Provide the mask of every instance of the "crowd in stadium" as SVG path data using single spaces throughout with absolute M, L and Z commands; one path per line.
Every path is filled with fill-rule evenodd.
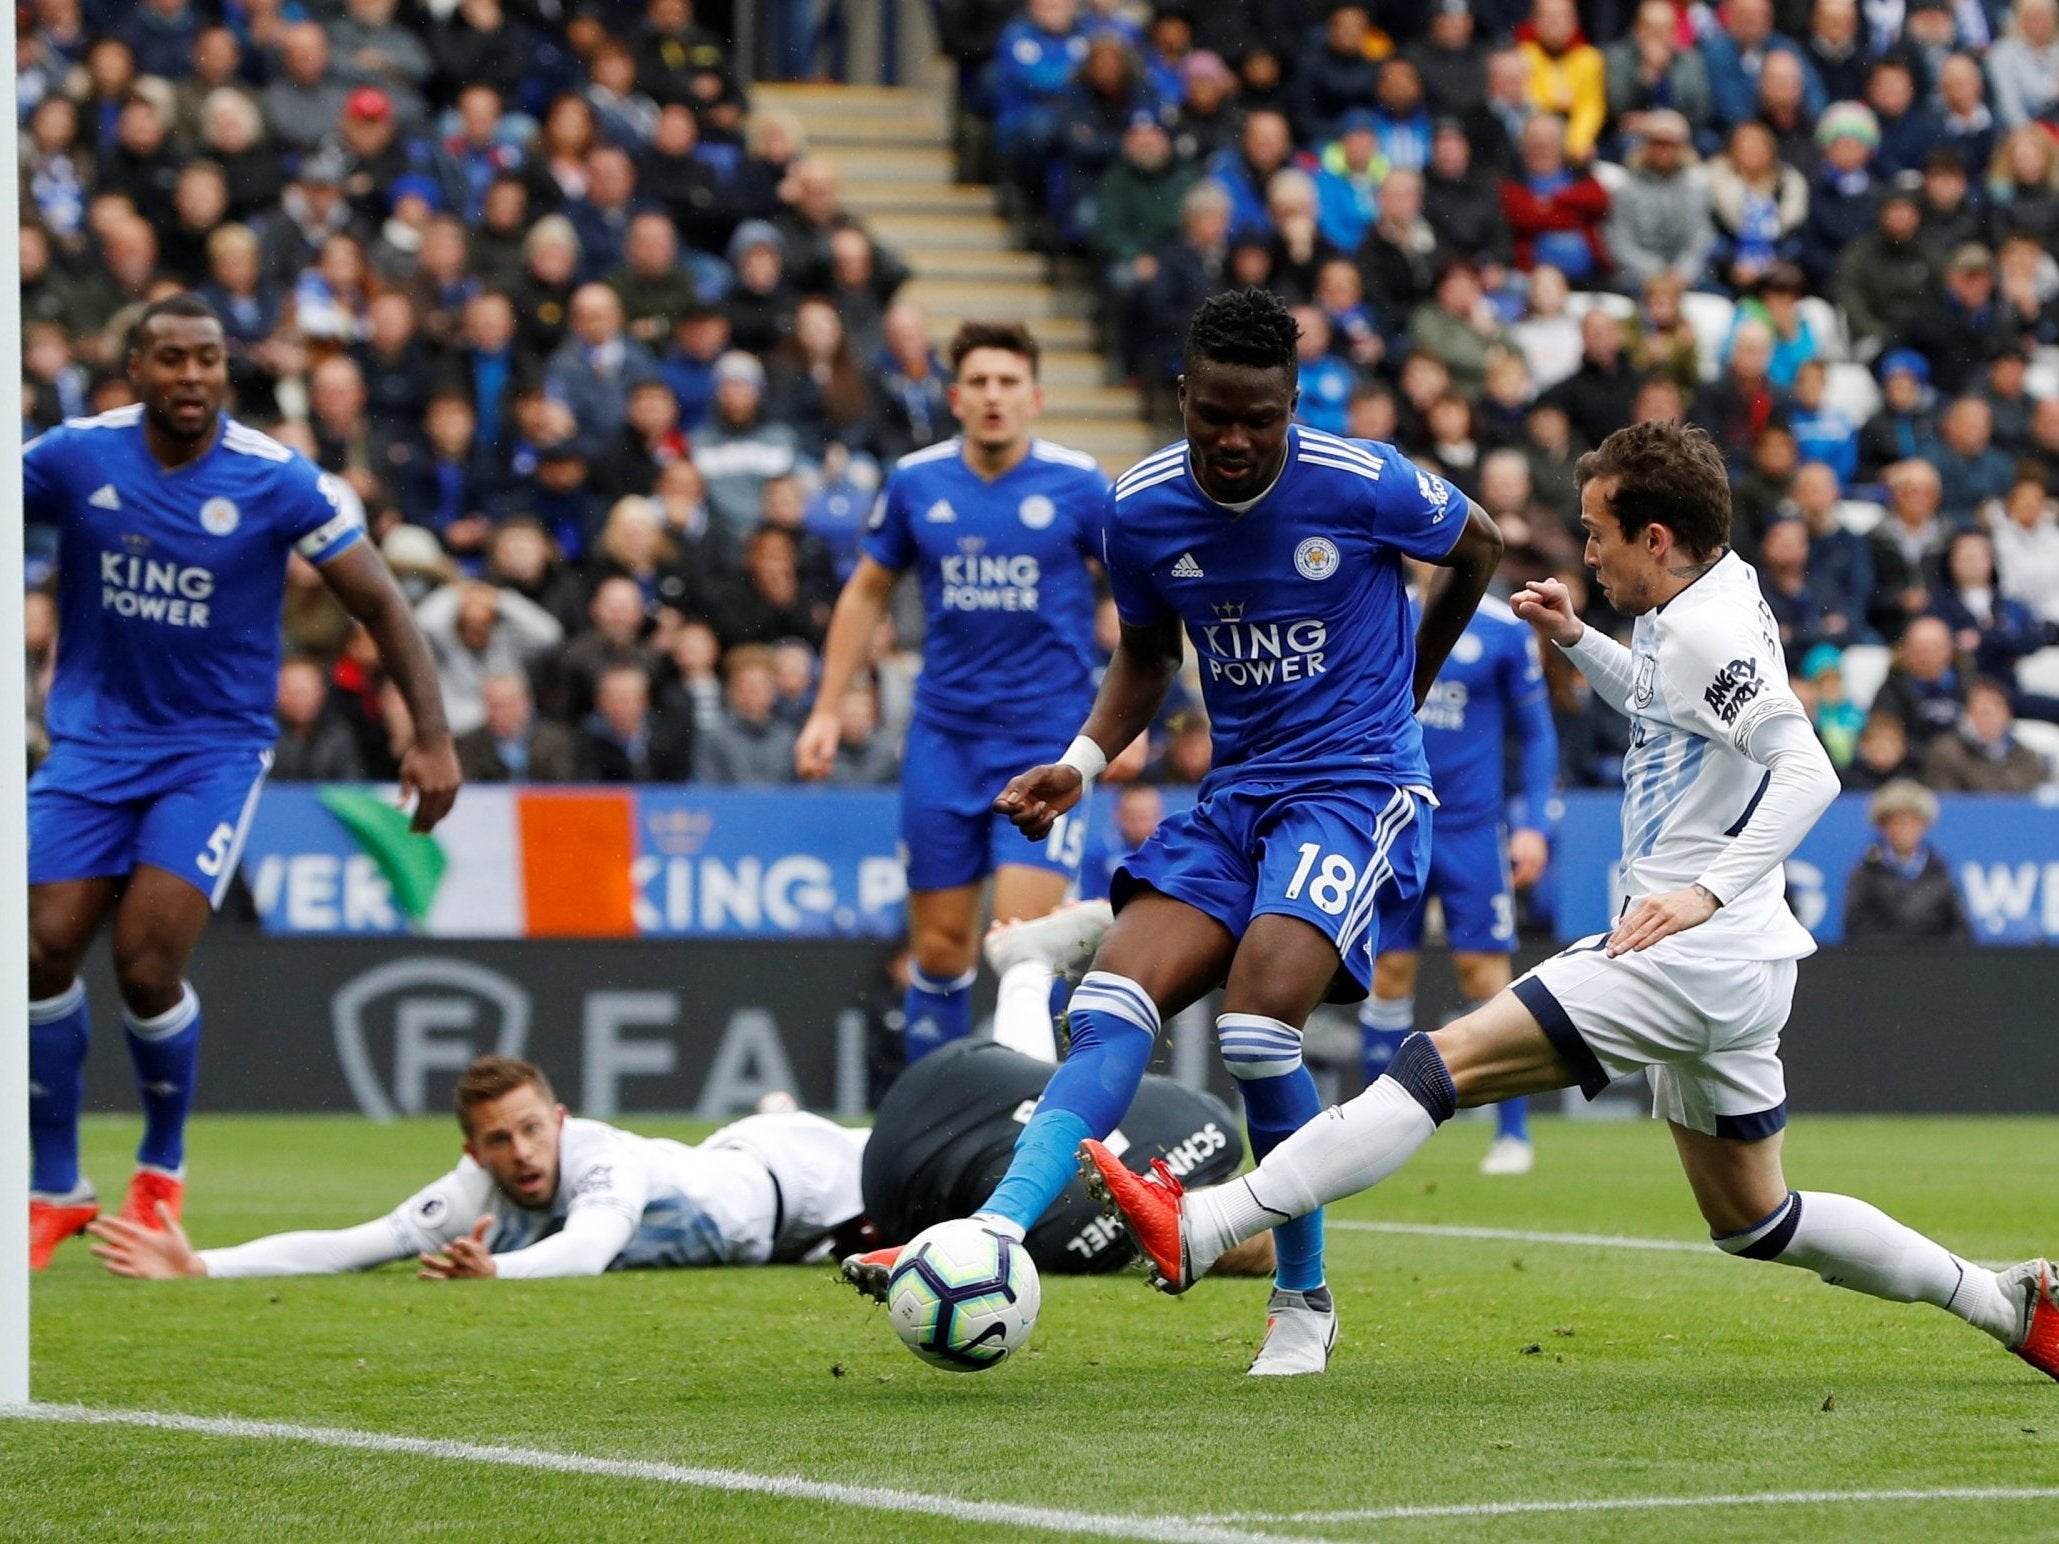
M 1302 417 L 1317 427 L 1393 442 L 1480 501 L 1506 533 L 1510 584 L 1557 573 L 1585 596 L 1572 467 L 1611 428 L 1641 417 L 1686 416 L 1715 435 L 1734 469 L 1737 547 L 1757 565 L 1794 674 L 1850 787 L 1914 775 L 1938 790 L 2030 790 L 2052 774 L 2022 723 L 2059 719 L 2059 680 L 2023 663 L 2059 639 L 2059 15 L 2054 0 L 1725 0 L 1168 3 L 938 0 L 962 95 L 1026 238 L 1092 265 L 1114 370 L 1162 405 L 1192 306 L 1231 285 L 1266 285 L 1292 303 L 1303 330 Z M 470 779 L 787 782 L 829 612 L 883 474 L 953 429 L 925 316 L 896 296 L 908 267 L 841 206 L 837 174 L 786 113 L 753 104 L 732 47 L 677 0 L 32 0 L 19 43 L 26 429 L 129 401 L 121 339 L 142 302 L 195 288 L 226 321 L 238 413 L 350 482 L 432 641 Z M 410 730 L 365 641 L 303 564 L 289 587 L 276 778 L 388 778 Z M 921 644 L 907 609 L 878 638 L 872 680 L 847 695 L 835 781 L 891 781 Z M 1552 660 L 1567 786 L 1613 783 L 1627 727 Z M 47 533 L 32 532 L 28 648 L 32 710 L 56 644 Z M 1207 738 L 1186 701 L 1153 740 L 1147 776 L 1189 782 L 1207 767 Z M 1597 595 L 1588 620 L 1620 631 Z

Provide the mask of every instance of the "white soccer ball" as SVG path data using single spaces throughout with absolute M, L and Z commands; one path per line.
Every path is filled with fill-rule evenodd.
M 1023 1244 L 977 1220 L 947 1221 L 924 1231 L 903 1248 L 889 1277 L 887 1300 L 891 1322 L 902 1341 L 922 1360 L 945 1370 L 967 1372 L 991 1368 L 1028 1342 L 1039 1312 L 1041 1292 L 1038 1273 Z

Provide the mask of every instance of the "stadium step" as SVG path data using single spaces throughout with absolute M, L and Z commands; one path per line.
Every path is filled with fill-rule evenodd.
M 838 166 L 842 203 L 907 260 L 915 276 L 900 294 L 929 313 L 932 335 L 941 347 L 966 318 L 1022 321 L 1030 326 L 1043 348 L 1042 378 L 1048 392 L 1040 434 L 1096 455 L 1114 473 L 1155 447 L 1156 434 L 1142 419 L 1137 393 L 1113 385 L 1088 318 L 1094 296 L 1081 282 L 1057 283 L 1044 256 L 1020 249 L 1011 226 L 999 216 L 992 187 L 957 183 L 946 90 L 794 85 L 761 88 L 758 100 L 796 115 L 812 150 Z

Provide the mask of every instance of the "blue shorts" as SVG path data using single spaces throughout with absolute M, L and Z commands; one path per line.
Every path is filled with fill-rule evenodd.
M 1085 844 L 1091 789 L 1074 810 L 1060 817 L 1046 840 L 1032 843 L 992 809 L 993 801 L 1013 778 L 1035 766 L 1055 761 L 1069 743 L 1026 742 L 951 732 L 916 721 L 908 728 L 901 784 L 901 833 L 910 891 L 941 890 L 976 883 L 1002 866 L 1021 866 L 1049 870 L 1076 882 Z
M 139 863 L 158 867 L 189 883 L 218 907 L 235 871 L 272 755 L 269 747 L 177 753 L 147 761 L 98 757 L 71 745 L 59 745 L 38 768 L 28 787 L 29 884 L 127 876 Z
M 1506 826 L 1495 824 L 1450 828 L 1440 820 L 1434 827 L 1427 885 L 1406 914 L 1397 917 L 1392 932 L 1383 939 L 1382 949 L 1413 951 L 1420 947 L 1425 903 L 1431 894 L 1441 899 L 1449 947 L 1457 951 L 1479 953 L 1513 953 L 1517 943 Z
M 1335 944 L 1343 969 L 1327 1000 L 1356 1002 L 1370 991 L 1374 958 L 1396 912 L 1418 903 L 1431 848 L 1426 799 L 1421 794 L 1372 781 L 1295 789 L 1280 783 L 1227 784 L 1201 798 L 1190 810 L 1170 816 L 1114 877 L 1111 900 L 1118 909 L 1144 886 L 1202 910 L 1240 939 L 1253 918 L 1269 914 L 1291 915 L 1317 928 Z

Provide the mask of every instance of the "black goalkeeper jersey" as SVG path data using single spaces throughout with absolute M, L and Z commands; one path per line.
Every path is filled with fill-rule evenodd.
M 987 1198 L 1009 1164 L 1018 1137 L 1055 1067 L 987 1041 L 960 1041 L 925 1056 L 895 1082 L 882 1102 L 865 1152 L 862 1182 L 866 1211 L 886 1243 L 902 1243 L 936 1223 L 968 1216 Z M 1159 1156 L 1188 1184 L 1214 1184 L 1239 1172 L 1245 1152 L 1236 1121 L 1226 1104 L 1209 1093 L 1190 1090 L 1162 1076 L 1147 1076 L 1109 1144 L 1138 1173 Z M 1135 1256 L 1123 1228 L 1107 1220 L 1076 1178 L 1025 1241 L 1040 1272 L 1093 1273 L 1117 1270 Z

